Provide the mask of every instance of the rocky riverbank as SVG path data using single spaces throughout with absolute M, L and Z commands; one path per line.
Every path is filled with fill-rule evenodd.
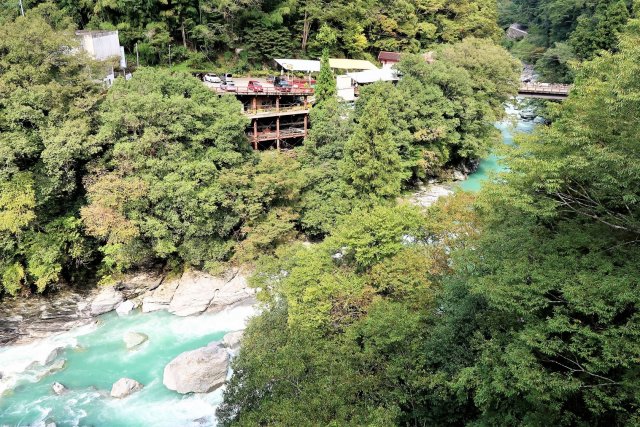
M 6 299 L 0 305 L 0 345 L 24 344 L 94 322 L 96 316 L 116 309 L 120 316 L 140 307 L 143 312 L 166 310 L 178 316 L 194 315 L 204 312 L 214 312 L 238 303 L 250 303 L 255 292 L 247 286 L 246 274 L 238 270 L 229 270 L 224 276 L 216 277 L 197 271 L 188 271 L 176 278 L 155 272 L 147 272 L 130 275 L 110 286 L 98 287 L 89 291 L 67 290 L 47 296 L 37 296 L 26 298 Z
M 408 199 L 410 203 L 423 208 L 427 208 L 433 205 L 442 197 L 446 197 L 454 193 L 454 189 L 457 182 L 465 181 L 468 177 L 478 169 L 479 162 L 474 161 L 467 164 L 463 164 L 449 171 L 442 180 L 431 179 L 427 184 L 421 183 L 417 186 Z
M 34 384 L 39 388 L 48 383 L 48 393 L 59 397 L 63 401 L 81 396 L 91 396 L 92 404 L 100 406 L 99 400 L 124 399 L 131 395 L 161 393 L 158 387 L 182 393 L 210 393 L 223 385 L 230 374 L 230 360 L 238 349 L 247 320 L 255 311 L 255 291 L 248 287 L 245 272 L 234 270 L 218 277 L 197 271 L 188 271 L 178 276 L 168 276 L 157 273 L 142 273 L 129 276 L 110 286 L 99 287 L 83 294 L 69 291 L 59 294 L 57 298 L 41 297 L 2 305 L 3 340 L 5 344 L 0 352 L 0 395 L 8 396 L 25 392 L 25 384 Z M 79 355 L 87 354 L 87 364 L 97 356 L 102 358 L 105 350 L 112 353 L 125 365 L 127 359 L 150 357 L 154 365 L 161 364 L 165 371 L 150 376 L 145 362 L 96 375 L 110 377 L 108 388 L 97 379 L 79 387 L 76 373 L 80 363 Z M 88 335 L 99 337 L 106 333 L 97 348 L 86 343 Z M 225 334 L 203 342 L 198 340 L 214 331 L 225 331 Z M 167 321 L 153 328 L 148 327 L 160 318 Z M 172 350 L 164 343 L 167 338 L 176 342 L 171 344 Z M 184 341 L 198 343 L 194 346 L 179 344 Z M 98 317 L 116 311 L 104 318 Z

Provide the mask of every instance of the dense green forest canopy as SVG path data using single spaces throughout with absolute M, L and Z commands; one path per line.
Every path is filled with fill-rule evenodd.
M 506 159 L 509 169 L 475 199 L 464 193 L 442 200 L 425 214 L 409 206 L 379 206 L 355 210 L 343 218 L 322 243 L 311 247 L 298 244 L 280 247 L 273 256 L 263 258 L 253 280 L 265 303 L 265 312 L 249 325 L 240 354 L 233 362 L 234 373 L 218 413 L 223 425 L 527 425 L 538 426 L 637 425 L 640 420 L 640 373 L 636 365 L 640 354 L 640 139 L 640 103 L 640 21 L 630 21 L 615 53 L 605 53 L 583 64 L 568 100 L 554 110 L 553 123 L 518 141 Z
M 323 48 L 328 48 L 332 55 L 360 58 L 374 58 L 380 50 L 403 51 L 415 53 L 441 43 L 452 43 L 471 36 L 498 39 L 501 34 L 496 22 L 497 12 L 495 0 L 359 0 L 355 1 L 297 0 L 210 0 L 132 1 L 115 0 L 83 1 L 55 0 L 56 5 L 81 28 L 98 29 L 117 29 L 128 54 L 132 54 L 137 43 L 143 65 L 168 64 L 170 43 L 174 63 L 186 60 L 195 68 L 212 61 L 224 64 L 231 64 L 239 69 L 257 65 L 274 58 L 297 56 L 318 58 Z M 3 20 L 15 18 L 19 12 L 17 1 L 1 0 Z M 24 7 L 28 10 L 39 4 L 41 0 L 23 0 Z

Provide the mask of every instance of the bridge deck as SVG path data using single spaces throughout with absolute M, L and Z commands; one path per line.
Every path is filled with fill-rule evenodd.
M 537 83 L 523 83 L 520 87 L 518 92 L 520 96 L 552 99 L 563 99 L 567 97 L 571 89 L 571 85 L 561 84 Z

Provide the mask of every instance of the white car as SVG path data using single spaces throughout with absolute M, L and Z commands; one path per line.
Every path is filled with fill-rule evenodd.
M 206 74 L 205 74 L 203 79 L 205 82 L 214 83 L 221 83 L 221 79 L 216 74 L 212 73 L 208 73 Z

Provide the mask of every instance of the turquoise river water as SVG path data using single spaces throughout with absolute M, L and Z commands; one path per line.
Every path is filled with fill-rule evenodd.
M 141 426 L 215 426 L 214 410 L 221 401 L 223 388 L 208 394 L 182 396 L 167 389 L 162 384 L 163 367 L 179 354 L 221 339 L 226 332 L 240 329 L 254 312 L 251 307 L 239 307 L 214 314 L 207 314 L 196 317 L 178 317 L 165 312 L 143 314 L 136 312 L 123 318 L 111 313 L 99 317 L 97 324 L 81 327 L 32 344 L 0 348 L 0 371 L 4 375 L 0 380 L 0 426 L 44 426 L 48 422 L 55 422 L 57 426 L 99 426 L 118 427 Z M 477 191 L 493 172 L 503 170 L 498 157 L 493 154 L 480 163 L 479 170 L 459 185 L 465 191 Z M 123 377 L 132 378 L 144 384 L 144 389 L 124 399 L 113 399 L 108 396 L 112 383 Z M 65 360 L 64 369 L 43 377 L 43 366 L 32 362 L 57 347 L 64 347 L 64 351 L 56 357 Z M 511 119 L 496 125 L 502 132 L 504 144 L 513 144 L 513 130 L 530 133 L 534 123 Z M 135 351 L 127 351 L 122 338 L 127 331 L 141 332 L 149 336 L 149 340 Z M 51 388 L 52 382 L 61 382 L 70 391 L 58 396 L 53 393 Z
M 462 190 L 475 192 L 480 190 L 484 181 L 486 181 L 492 174 L 505 170 L 505 166 L 501 164 L 498 155 L 492 154 L 480 162 L 477 171 L 470 175 L 467 180 L 461 182 L 459 186 Z M 502 143 L 509 145 L 514 145 L 514 133 L 531 133 L 536 125 L 531 121 L 518 120 L 516 114 L 518 113 L 514 110 L 508 109 L 509 115 L 507 119 L 495 125 L 502 132 Z
M 222 388 L 211 393 L 184 396 L 169 390 L 162 384 L 163 370 L 166 364 L 182 352 L 200 347 L 221 339 L 226 332 L 241 329 L 254 310 L 250 307 L 240 307 L 213 314 L 206 314 L 194 317 L 178 317 L 163 311 L 144 314 L 137 312 L 121 318 L 113 312 L 99 317 L 97 324 L 78 328 L 34 344 L 10 347 L 0 350 L 0 366 L 5 376 L 3 380 L 13 377 L 16 383 L 0 397 L 0 426 L 38 426 L 53 421 L 58 426 L 204 426 L 215 425 L 214 412 L 222 397 Z M 44 368 L 38 364 L 23 371 L 24 365 L 33 361 L 40 354 L 47 354 L 53 347 L 66 347 L 57 359 L 67 360 L 63 369 L 39 379 Z M 133 378 L 145 385 L 143 389 L 124 399 L 115 399 L 108 396 L 112 383 L 123 377 Z M 127 350 L 122 337 L 128 331 L 142 332 L 150 338 L 136 350 Z M 70 391 L 58 396 L 53 393 L 51 388 L 52 382 L 61 382 Z M 11 377 L 12 366 L 19 373 Z

